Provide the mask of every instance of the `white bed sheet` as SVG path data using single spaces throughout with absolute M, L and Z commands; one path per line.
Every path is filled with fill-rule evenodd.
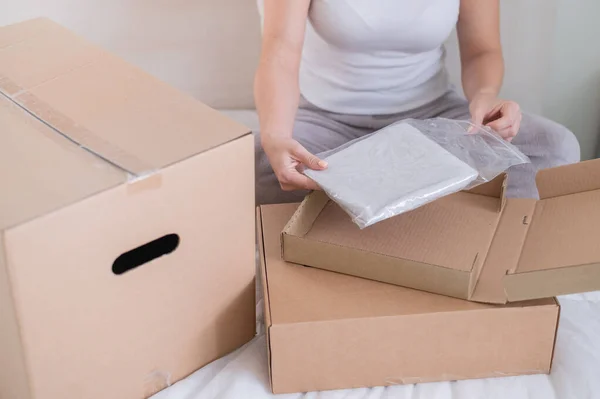
M 259 288 L 257 308 L 258 334 L 251 342 L 231 354 L 212 363 L 156 395 L 151 399 L 266 399 L 270 398 L 287 399 L 469 399 L 477 398 L 498 399 L 600 399 L 600 292 L 567 296 L 559 298 L 562 306 L 553 366 L 551 374 L 422 384 L 282 395 L 272 395 L 268 386 L 267 355 L 262 314 L 262 301 Z M 227 113 L 253 129 L 257 129 L 256 118 L 251 111 Z

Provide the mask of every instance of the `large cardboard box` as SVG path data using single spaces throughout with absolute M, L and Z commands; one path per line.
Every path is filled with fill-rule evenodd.
M 384 221 L 363 230 L 358 229 L 341 209 L 319 191 L 308 196 L 285 228 L 282 235 L 283 257 L 288 261 L 455 297 L 490 303 L 504 303 L 600 289 L 600 245 L 596 242 L 600 231 L 600 160 L 594 160 L 540 171 L 536 177 L 541 200 L 504 198 L 504 177 L 469 192 L 460 192 L 433 202 L 415 210 Z
M 280 251 L 280 232 L 295 211 L 296 205 L 261 206 L 258 215 L 268 346 L 269 371 L 273 393 L 285 393 L 476 378 L 510 376 L 524 374 L 548 373 L 550 369 L 559 314 L 559 306 L 554 298 L 499 305 L 477 303 L 283 262 Z
M 251 339 L 255 332 L 254 274 L 255 270 L 255 220 L 253 170 L 253 140 L 247 129 L 46 19 L 40 19 L 0 28 L 0 393 L 2 399 L 145 398 Z

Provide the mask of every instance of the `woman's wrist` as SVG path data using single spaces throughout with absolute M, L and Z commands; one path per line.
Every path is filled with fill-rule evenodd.
M 291 138 L 291 134 L 288 134 L 284 133 L 280 130 L 274 131 L 276 130 L 261 130 L 260 136 L 263 147 L 267 144 L 278 141 L 288 138 Z

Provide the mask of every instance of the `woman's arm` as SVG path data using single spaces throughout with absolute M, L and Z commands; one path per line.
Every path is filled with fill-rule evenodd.
M 284 190 L 305 189 L 317 189 L 314 182 L 298 172 L 297 167 L 301 164 L 314 169 L 321 169 L 327 165 L 311 154 L 292 138 L 292 131 L 300 96 L 298 79 L 299 69 L 310 0 L 264 0 L 264 19 L 262 49 L 259 65 L 256 73 L 254 90 L 261 131 L 261 144 Z
M 504 72 L 504 64 L 500 39 L 499 16 L 499 0 L 461 0 L 460 13 L 457 28 L 461 60 L 463 88 L 467 99 L 471 100 L 478 94 L 482 92 L 497 96 L 502 84 Z
M 521 119 L 521 113 L 518 104 L 514 102 L 501 100 L 497 97 L 501 88 L 504 74 L 504 64 L 500 39 L 499 0 L 461 0 L 460 12 L 457 29 L 461 59 L 463 89 L 470 103 L 470 109 L 473 122 L 477 124 L 486 124 L 506 138 L 510 140 L 517 134 Z

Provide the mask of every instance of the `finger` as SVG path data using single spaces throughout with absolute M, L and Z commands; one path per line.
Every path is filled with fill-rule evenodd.
M 305 190 L 320 190 L 319 186 L 312 180 L 306 176 L 301 174 L 297 172 L 290 172 L 283 176 L 280 180 L 281 187 L 286 191 L 290 191 L 302 189 Z
M 496 105 L 490 110 L 484 116 L 482 124 L 486 125 L 486 127 L 489 123 L 501 118 L 502 116 L 502 105 L 501 103 Z
M 513 125 L 514 131 L 514 136 L 515 136 L 519 133 L 520 129 L 520 127 L 522 119 L 522 114 L 520 114 L 518 118 Z
M 519 112 L 512 121 L 507 121 L 508 117 L 504 117 L 496 121 L 492 122 L 487 125 L 497 132 L 504 138 L 515 137 L 518 133 L 520 125 L 522 118 L 522 114 Z
M 506 128 L 509 124 L 512 125 L 520 118 L 521 114 L 520 108 L 518 104 L 514 102 L 504 102 L 499 110 L 499 117 L 487 124 L 492 128 L 492 124 L 496 124 L 496 127 L 500 130 Z
M 327 162 L 320 159 L 305 149 L 299 142 L 292 152 L 292 155 L 296 157 L 298 161 L 305 165 L 307 167 L 314 170 L 322 170 L 327 168 Z
M 513 119 L 505 115 L 502 116 L 502 117 L 494 121 L 490 122 L 486 125 L 495 131 L 499 133 L 509 128 L 514 124 Z
M 503 114 L 510 117 L 514 120 L 517 120 L 518 118 L 521 114 L 521 110 L 519 105 L 515 102 L 510 101 L 512 102 L 507 102 L 503 104 L 502 109 Z
M 509 141 L 511 140 L 517 135 L 518 131 L 518 125 L 511 125 L 511 126 L 502 130 L 496 132 L 501 136 L 501 137 Z
M 477 105 L 473 105 L 470 110 L 471 116 L 471 120 L 472 124 L 477 126 L 472 126 L 468 129 L 469 133 L 474 131 L 478 125 L 479 126 L 483 125 L 483 120 L 485 116 L 485 109 L 483 109 L 483 107 Z

